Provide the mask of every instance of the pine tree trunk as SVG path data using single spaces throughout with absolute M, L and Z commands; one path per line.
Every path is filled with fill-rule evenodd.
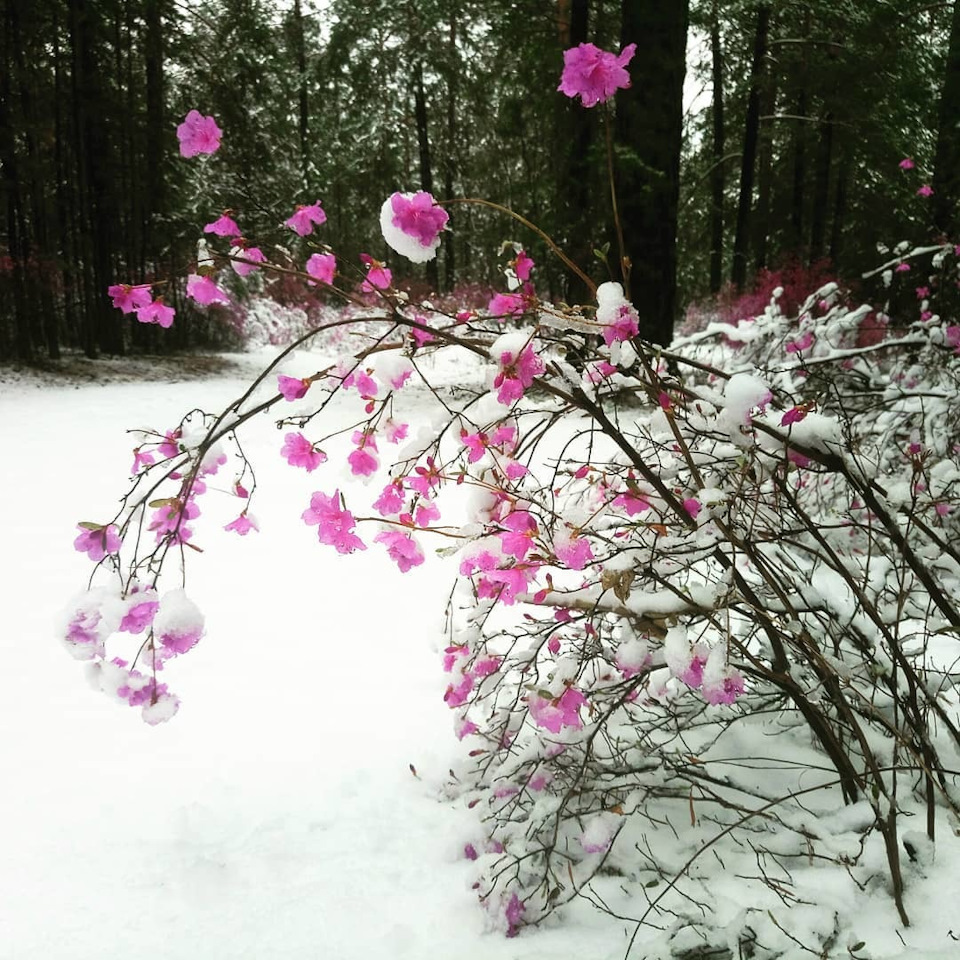
M 829 197 L 830 174 L 832 163 L 834 124 L 832 112 L 827 111 L 820 132 L 820 139 L 814 187 L 813 207 L 811 219 L 811 228 L 809 257 L 811 264 L 822 258 L 824 254 Z
M 751 82 L 746 115 L 735 238 L 733 251 L 732 282 L 737 291 L 742 291 L 746 281 L 747 263 L 755 164 L 758 144 L 761 87 L 762 87 L 769 32 L 770 8 L 767 4 L 759 4 L 757 11 L 757 20 L 751 69 Z
M 570 258 L 588 273 L 592 259 L 592 246 L 590 232 L 583 228 L 591 203 L 591 174 L 587 159 L 595 134 L 596 122 L 592 111 L 585 110 L 579 102 L 563 97 L 556 97 L 556 124 L 558 171 L 556 186 L 556 204 L 558 212 L 557 232 L 561 245 Z M 562 50 L 588 41 L 589 0 L 567 0 L 558 4 L 559 43 Z M 588 298 L 588 288 L 575 274 L 569 273 L 564 278 L 561 295 L 568 303 L 583 303 Z
M 960 216 L 957 209 L 960 204 L 960 3 L 954 2 L 945 73 L 939 107 L 939 126 L 936 147 L 934 175 L 933 179 L 934 221 L 937 228 L 952 241 L 957 239 L 960 228 Z
M 710 233 L 711 238 L 710 261 L 710 294 L 719 293 L 722 285 L 723 263 L 725 174 L 724 166 L 725 140 L 723 77 L 723 62 L 718 9 L 715 1 L 712 8 L 711 33 L 712 91 L 712 151 Z
M 683 106 L 682 97 L 685 71 L 688 18 L 688 0 L 675 0 L 667 5 L 655 0 L 622 0 L 621 46 L 636 41 L 639 51 L 630 65 L 631 87 L 617 93 L 616 140 L 625 156 L 619 161 L 617 183 L 625 252 L 629 261 L 628 282 L 630 296 L 637 305 L 641 320 L 641 336 L 664 345 L 671 343 L 677 304 L 677 227 Z
M 428 128 L 428 120 L 423 75 L 422 63 L 417 61 L 414 66 L 415 119 L 417 130 L 421 189 L 429 193 L 433 194 L 433 179 Z M 436 292 L 439 286 L 439 277 L 436 258 L 426 262 L 426 276 L 431 292 Z

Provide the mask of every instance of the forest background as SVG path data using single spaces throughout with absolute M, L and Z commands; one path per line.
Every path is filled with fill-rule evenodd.
M 512 227 L 491 209 L 456 207 L 438 261 L 415 267 L 389 255 L 374 225 L 382 198 L 397 189 L 426 189 L 441 198 L 472 195 L 505 204 L 537 223 L 598 280 L 620 277 L 608 180 L 606 137 L 611 137 L 631 281 L 646 337 L 665 344 L 682 318 L 731 309 L 743 293 L 758 289 L 760 310 L 777 284 L 801 298 L 826 279 L 840 278 L 868 299 L 857 278 L 878 263 L 877 243 L 924 243 L 955 234 L 960 153 L 960 32 L 953 4 L 872 0 L 758 3 L 753 0 L 363 0 L 36 0 L 0 0 L 0 360 L 57 358 L 63 349 L 110 355 L 237 345 L 229 308 L 196 311 L 182 293 L 201 225 L 230 207 L 271 260 L 300 267 L 304 251 L 292 251 L 282 221 L 294 204 L 322 201 L 329 217 L 322 239 L 349 265 L 364 251 L 389 262 L 400 285 L 482 303 L 500 281 L 496 250 Z M 555 93 L 563 50 L 586 40 L 610 50 L 636 40 L 641 48 L 630 69 L 633 85 L 613 105 L 587 110 Z M 122 323 L 105 292 L 110 283 L 166 280 L 165 297 L 185 319 L 171 331 Z M 228 133 L 215 167 L 184 163 L 176 152 L 175 127 L 192 107 L 214 116 Z M 539 295 L 575 303 L 586 295 L 531 235 L 519 237 L 538 262 Z M 301 286 L 279 280 L 266 293 L 308 307 Z M 264 292 L 248 281 L 233 293 Z M 905 313 L 914 301 L 911 289 L 899 305 Z

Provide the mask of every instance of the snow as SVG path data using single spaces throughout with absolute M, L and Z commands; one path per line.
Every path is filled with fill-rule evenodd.
M 67 654 L 60 638 L 93 565 L 72 546 L 78 520 L 113 516 L 139 436 L 125 433 L 131 426 L 170 430 L 192 406 L 215 411 L 241 394 L 247 381 L 237 373 L 213 373 L 193 382 L 65 383 L 0 371 L 0 407 L 7 453 L 0 488 L 7 509 L 0 700 L 0 761 L 6 774 L 0 829 L 0 960 L 111 960 L 146 948 L 158 958 L 395 960 L 455 955 L 470 960 L 623 959 L 634 926 L 578 901 L 545 926 L 508 940 L 479 906 L 472 888 L 477 866 L 463 854 L 468 844 L 481 851 L 486 835 L 474 812 L 444 797 L 444 785 L 468 747 L 456 740 L 455 715 L 444 704 L 442 611 L 460 555 L 444 565 L 424 538 L 426 563 L 402 576 L 381 547 L 341 558 L 299 520 L 313 490 L 340 487 L 349 503 L 354 478 L 333 459 L 314 474 L 289 467 L 279 455 L 282 438 L 269 414 L 253 424 L 243 448 L 257 464 L 259 532 L 240 538 L 221 529 L 246 503 L 231 496 L 234 461 L 210 479 L 193 542 L 205 551 L 190 558 L 185 594 L 203 611 L 206 634 L 196 647 L 167 663 L 162 678 L 182 702 L 176 717 L 152 727 L 118 698 L 109 698 L 83 681 L 84 665 Z M 796 894 L 858 917 L 837 939 L 838 957 L 862 939 L 868 945 L 855 956 L 904 960 L 943 960 L 957 956 L 949 932 L 960 890 L 956 837 L 941 829 L 935 849 L 911 834 L 916 861 L 905 861 L 911 929 L 898 931 L 890 895 L 879 881 L 862 892 L 844 875 L 805 865 L 806 851 L 797 849 Z M 699 825 L 693 834 L 643 828 L 664 869 L 679 869 L 711 833 Z M 728 918 L 745 909 L 736 877 L 703 858 L 697 869 L 713 870 Z M 799 905 L 790 912 L 795 937 L 831 929 L 833 911 Z M 769 748 L 761 725 L 722 745 L 730 757 L 763 758 Z M 625 917 L 640 917 L 646 905 L 624 895 L 614 873 L 597 887 L 611 908 Z M 848 843 L 851 812 L 811 815 L 810 831 Z M 583 826 L 587 846 L 603 846 L 625 819 L 604 814 Z M 405 388 L 403 418 L 415 426 L 432 413 L 426 390 Z M 752 770 L 746 760 L 730 767 L 732 775 L 776 786 L 778 768 Z M 629 600 L 639 610 L 674 610 L 677 597 L 638 594 Z M 835 434 L 821 423 L 806 440 L 832 446 Z M 324 359 L 299 353 L 292 368 L 318 370 Z M 688 659 L 690 638 L 671 627 L 671 644 Z M 437 370 L 440 382 L 463 383 L 464 369 Z M 764 943 L 790 942 L 766 923 Z M 631 663 L 642 656 L 637 642 L 621 645 Z M 760 903 L 751 905 L 751 922 L 764 921 Z M 252 358 L 242 358 L 240 374 L 253 373 Z M 630 956 L 644 957 L 642 932 Z M 196 626 L 192 609 L 178 611 Z

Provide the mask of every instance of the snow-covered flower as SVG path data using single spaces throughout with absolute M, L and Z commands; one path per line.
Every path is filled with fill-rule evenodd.
M 423 191 L 412 193 L 394 192 L 381 206 L 380 223 L 383 236 L 387 244 L 398 253 L 416 263 L 425 262 L 434 258 L 441 242 L 440 235 L 449 220 L 449 214 L 438 205 L 430 193 Z

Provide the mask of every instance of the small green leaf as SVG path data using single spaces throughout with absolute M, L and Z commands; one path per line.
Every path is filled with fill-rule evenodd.
M 81 522 L 76 525 L 87 530 L 92 531 L 98 531 L 104 529 L 104 525 L 91 522 Z
M 165 498 L 159 499 L 149 502 L 148 506 L 152 508 L 157 508 L 165 506 L 170 506 L 178 502 L 175 497 Z
M 648 889 L 653 888 L 659 886 L 661 881 L 658 879 L 654 879 L 644 884 L 644 887 Z
M 860 941 L 849 948 L 849 953 L 854 953 L 864 948 L 866 943 L 864 941 Z

